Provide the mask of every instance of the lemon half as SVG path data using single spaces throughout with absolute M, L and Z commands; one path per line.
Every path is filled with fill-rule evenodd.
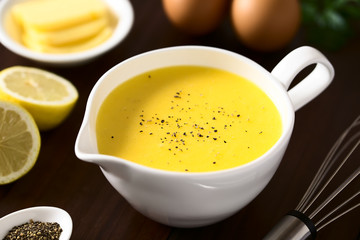
M 30 112 L 38 126 L 40 130 L 48 130 L 57 126 L 68 116 L 75 104 L 78 98 L 78 93 L 74 85 L 67 80 L 53 73 L 41 69 L 21 66 L 16 66 L 5 69 L 0 72 L 0 99 L 16 102 Z
M 39 153 L 41 141 L 39 130 L 35 122 L 30 113 L 20 106 L 6 101 L 0 101 L 0 184 L 6 184 L 15 181 L 27 173 L 34 165 L 37 159 Z

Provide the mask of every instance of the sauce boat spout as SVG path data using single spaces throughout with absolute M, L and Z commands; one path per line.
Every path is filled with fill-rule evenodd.
M 79 131 L 75 144 L 75 153 L 78 158 L 85 161 L 90 162 L 97 163 L 96 159 L 93 158 L 98 154 L 98 152 L 96 144 L 96 136 L 91 136 L 94 135 L 91 131 L 89 123 L 90 122 L 85 119 Z
M 94 131 L 91 131 L 89 121 L 84 120 L 76 140 L 75 147 L 75 153 L 77 157 L 81 160 L 99 165 L 102 169 L 108 172 L 111 172 L 117 169 L 117 172 L 122 165 L 126 165 L 125 161 L 119 161 L 119 159 L 115 157 L 110 156 L 101 154 L 98 151 L 96 141 L 96 137 Z

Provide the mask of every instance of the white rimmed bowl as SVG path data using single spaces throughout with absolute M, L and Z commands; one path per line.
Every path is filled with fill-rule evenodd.
M 64 210 L 56 207 L 44 206 L 40 206 L 38 207 L 33 207 L 20 210 L 9 214 L 1 218 L 0 219 L 0 239 L 3 239 L 13 227 L 21 225 L 30 221 L 31 220 L 35 221 L 48 222 L 57 222 L 60 226 L 62 228 L 62 232 L 60 236 L 60 240 L 66 240 L 70 239 L 72 232 L 73 225 L 72 220 L 69 214 Z
M 114 188 L 136 209 L 147 217 L 164 224 L 177 227 L 196 227 L 203 226 L 217 222 L 231 216 L 249 203 L 264 189 L 274 174 L 285 152 L 292 133 L 295 117 L 295 111 L 309 102 L 324 90 L 332 81 L 334 73 L 331 63 L 318 50 L 305 46 L 294 50 L 284 57 L 270 73 L 258 64 L 246 57 L 223 49 L 201 46 L 181 46 L 155 50 L 135 56 L 120 63 L 104 74 L 95 85 L 89 96 L 83 121 L 75 145 L 75 153 L 79 159 L 99 165 L 104 175 Z M 167 171 L 144 166 L 125 159 L 99 153 L 97 146 L 96 129 L 96 121 L 99 110 L 103 102 L 113 89 L 137 75 L 159 68 L 186 65 L 212 67 L 230 72 L 244 77 L 256 85 L 268 95 L 279 111 L 283 127 L 282 135 L 272 148 L 260 157 L 244 165 L 224 170 L 211 172 L 187 173 Z M 303 69 L 312 64 L 316 64 L 315 69 L 305 78 L 288 91 L 290 85 L 296 75 Z
M 42 53 L 31 50 L 24 46 L 9 33 L 6 26 L 6 22 L 8 18 L 9 11 L 11 7 L 18 3 L 29 0 L 2 0 L 0 3 L 0 42 L 9 50 L 23 57 L 39 62 L 54 65 L 73 65 L 83 63 L 93 59 L 110 50 L 119 44 L 128 34 L 133 24 L 134 18 L 133 8 L 129 0 L 103 0 L 108 6 L 113 16 L 117 18 L 117 23 L 111 37 L 103 43 L 95 47 L 88 50 L 79 52 L 62 54 L 56 54 Z

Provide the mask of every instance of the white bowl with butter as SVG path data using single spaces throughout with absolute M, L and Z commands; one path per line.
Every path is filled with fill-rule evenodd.
M 14 18 L 10 14 L 14 6 L 26 2 L 36 0 L 4 0 L 0 2 L 0 42 L 11 51 L 23 57 L 39 62 L 55 65 L 70 65 L 82 63 L 93 59 L 115 47 L 125 38 L 131 29 L 134 19 L 133 9 L 129 0 L 102 0 L 109 12 L 112 31 L 110 36 L 103 42 L 79 51 L 60 52 L 42 51 L 33 50 L 24 44 L 24 38 L 20 34 L 19 27 L 15 22 Z M 41 37 L 47 37 L 46 42 L 51 36 L 45 34 L 40 30 L 39 32 L 43 35 L 37 34 Z M 59 39 L 59 37 L 51 37 Z

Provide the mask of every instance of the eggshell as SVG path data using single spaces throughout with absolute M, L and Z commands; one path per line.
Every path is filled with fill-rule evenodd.
M 296 34 L 300 24 L 301 13 L 300 12 L 300 6 L 298 0 L 233 0 L 231 7 L 231 18 L 234 29 L 239 39 L 247 46 L 253 49 L 263 51 L 271 51 L 280 49 L 289 43 Z
M 214 30 L 221 22 L 228 8 L 229 4 L 229 0 L 162 0 L 163 7 L 166 14 L 169 20 L 178 28 L 190 34 L 199 35 L 206 34 Z

